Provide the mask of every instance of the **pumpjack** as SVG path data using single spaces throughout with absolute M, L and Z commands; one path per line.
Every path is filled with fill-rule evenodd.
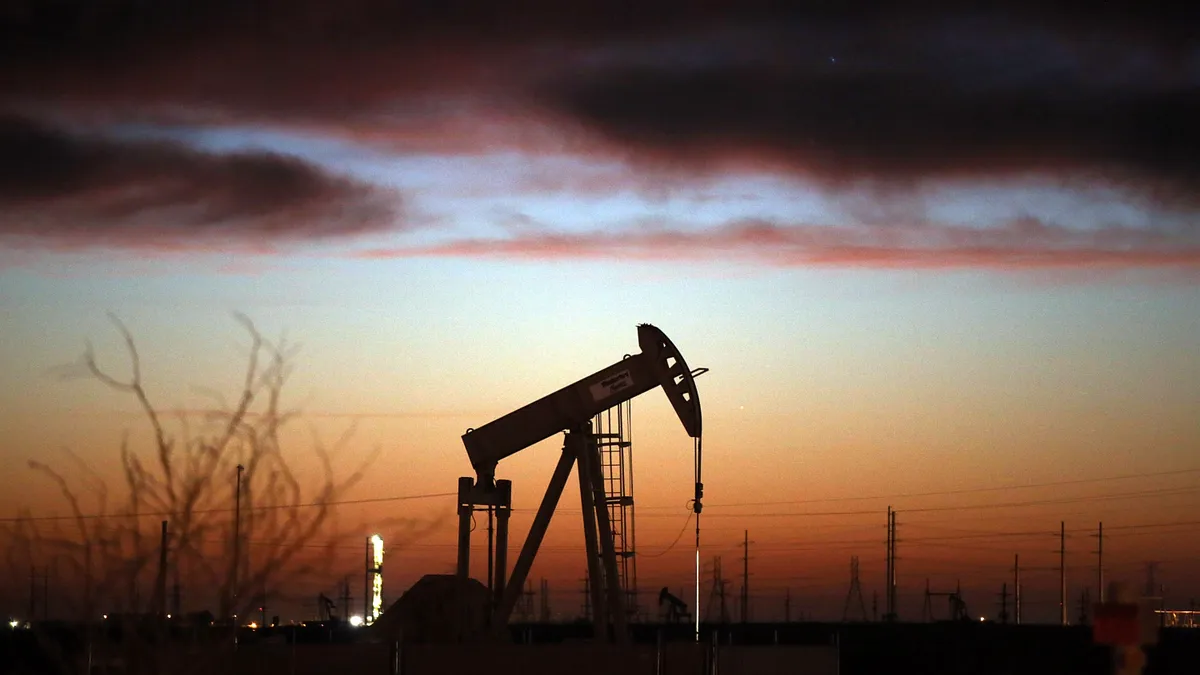
M 686 603 L 673 594 L 670 593 L 668 587 L 663 587 L 660 592 L 658 602 L 660 607 L 666 604 L 666 623 L 676 623 L 690 619 L 690 614 Z
M 641 350 L 591 375 L 461 436 L 476 476 L 458 479 L 458 551 L 456 575 L 463 585 L 469 578 L 472 521 L 475 510 L 486 510 L 496 521 L 494 549 L 489 535 L 490 630 L 496 635 L 503 635 L 573 467 L 577 467 L 596 638 L 604 640 L 610 626 L 616 642 L 627 642 L 626 619 L 598 446 L 590 422 L 595 415 L 661 386 L 688 435 L 695 440 L 695 481 L 692 511 L 699 516 L 703 491 L 700 469 L 701 407 L 694 380 L 708 369 L 690 369 L 677 348 L 660 329 L 646 323 L 636 327 Z M 510 576 L 507 572 L 508 526 L 511 512 L 511 480 L 496 479 L 497 464 L 501 461 L 560 432 L 565 432 L 561 455 Z

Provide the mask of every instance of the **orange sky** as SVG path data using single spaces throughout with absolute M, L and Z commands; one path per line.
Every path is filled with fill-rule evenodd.
M 1200 553 L 1191 543 L 1200 475 L 1187 448 L 1195 448 L 1194 383 L 1182 381 L 1194 362 L 1167 367 L 1164 355 L 1128 354 L 1144 364 L 1142 379 L 1104 352 L 1082 353 L 1048 339 L 1018 355 L 957 346 L 940 333 L 942 362 L 922 360 L 925 344 L 899 345 L 883 358 L 867 347 L 870 340 L 797 339 L 795 350 L 763 346 L 762 328 L 743 330 L 740 350 L 732 337 L 683 324 L 681 333 L 663 325 L 690 362 L 713 369 L 698 381 L 705 414 L 705 505 L 702 521 L 702 556 L 706 569 L 720 555 L 731 594 L 740 588 L 742 532 L 749 529 L 754 616 L 782 617 L 784 593 L 791 592 L 793 612 L 836 619 L 848 588 L 850 556 L 859 556 L 866 603 L 882 588 L 886 507 L 899 510 L 901 612 L 919 616 L 926 577 L 936 589 L 962 582 L 970 606 L 991 617 L 1001 583 L 1011 583 L 1013 554 L 1023 560 L 1027 620 L 1057 618 L 1057 533 L 1060 519 L 1066 522 L 1071 602 L 1095 579 L 1095 524 L 1105 522 L 1106 568 L 1141 587 L 1146 560 L 1161 561 L 1158 574 L 1177 604 L 1200 592 L 1190 570 Z M 365 478 L 344 500 L 452 493 L 458 476 L 471 473 L 459 435 L 637 349 L 632 323 L 584 336 L 579 347 L 565 346 L 547 321 L 515 329 L 503 340 L 475 348 L 414 331 L 348 351 L 329 347 L 351 339 L 355 327 L 314 324 L 288 388 L 291 402 L 309 414 L 284 437 L 303 475 L 313 477 L 312 430 L 330 443 L 354 421 L 357 430 L 336 465 L 345 472 L 376 446 L 382 451 Z M 61 448 L 71 448 L 119 485 L 112 459 L 124 428 L 144 451 L 148 432 L 129 401 L 93 382 L 54 380 L 44 370 L 79 353 L 66 338 L 53 337 L 26 372 L 22 397 L 8 396 L 5 470 L 17 479 L 2 497 L 7 510 L 28 506 L 39 516 L 66 512 L 54 488 L 22 466 L 27 457 L 69 467 Z M 633 402 L 639 587 L 650 593 L 665 585 L 692 598 L 693 530 L 687 521 L 691 484 L 691 445 L 661 392 L 653 391 Z M 453 497 L 341 505 L 337 520 L 316 543 L 336 542 L 337 575 L 359 574 L 363 536 L 377 529 L 387 536 L 387 595 L 392 598 L 422 574 L 448 572 L 454 563 Z M 195 400 L 172 380 L 234 382 L 241 335 L 234 324 L 166 325 L 144 315 L 130 324 L 158 340 L 143 340 L 147 374 L 164 400 Z M 571 480 L 530 578 L 549 580 L 557 614 L 576 612 L 584 566 L 577 489 Z M 513 561 L 557 456 L 557 436 L 501 463 L 498 475 L 514 481 Z M 87 319 L 76 335 L 95 340 L 102 363 L 121 368 L 119 344 L 100 319 Z M 304 614 L 308 595 L 336 593 L 337 577 L 296 588 L 295 611 Z M 433 527 L 417 540 L 388 522 L 396 517 L 416 519 Z M 476 532 L 473 572 L 482 579 L 484 535 Z M 488 367 L 484 354 L 505 368 Z M 707 570 L 702 606 L 708 606 Z
M 865 594 L 881 590 L 886 507 L 899 510 L 901 616 L 919 615 L 925 578 L 940 589 L 962 581 L 971 610 L 990 615 L 1015 553 L 1027 562 L 1028 619 L 1055 619 L 1054 532 L 1067 521 L 1071 602 L 1093 580 L 1090 530 L 1103 520 L 1108 568 L 1138 585 L 1151 559 L 1173 605 L 1200 598 L 1194 516 L 1200 501 L 1200 231 L 1197 43 L 1187 16 L 1128 7 L 1084 15 L 1039 3 L 1007 3 L 1002 17 L 959 2 L 779 9 L 776 2 L 652 3 L 638 13 L 613 12 L 610 2 L 414 3 L 342 0 L 328 13 L 309 2 L 283 2 L 246 14 L 243 1 L 207 0 L 190 7 L 57 2 L 55 11 L 10 12 L 0 32 L 0 515 L 53 518 L 66 512 L 60 489 L 28 468 L 31 459 L 59 468 L 76 488 L 86 476 L 68 449 L 112 486 L 121 485 L 120 444 L 149 459 L 149 432 L 134 402 L 92 381 L 58 377 L 91 340 L 103 365 L 120 378 L 128 365 L 106 313 L 118 315 L 139 341 L 146 390 L 157 407 L 195 411 L 212 402 L 198 386 L 236 396 L 247 338 L 228 314 L 244 311 L 266 335 L 300 343 L 284 402 L 303 413 L 283 436 L 283 450 L 309 488 L 319 477 L 313 434 L 330 444 L 355 420 L 358 428 L 333 463 L 343 475 L 377 447 L 380 455 L 344 500 L 383 500 L 345 504 L 305 554 L 328 567 L 279 605 L 283 614 L 312 615 L 314 595 L 357 573 L 363 537 L 378 529 L 388 537 L 387 596 L 454 562 L 452 499 L 396 499 L 451 492 L 470 468 L 459 436 L 635 351 L 638 322 L 660 326 L 694 367 L 711 368 L 698 385 L 706 423 L 702 560 L 719 556 L 736 592 L 740 535 L 748 529 L 755 616 L 778 617 L 789 588 L 796 614 L 839 618 L 852 556 L 859 556 Z M 691 598 L 693 539 L 684 526 L 693 483 L 691 443 L 659 391 L 634 401 L 639 586 L 653 592 L 665 584 Z M 549 580 L 560 615 L 574 613 L 583 565 L 576 497 L 568 490 L 531 576 Z M 514 482 L 513 558 L 556 459 L 555 438 L 501 463 L 498 475 Z M 9 584 L 0 589 L 0 611 L 26 611 L 25 551 L 8 541 Z M 190 588 L 185 605 L 211 604 L 211 588 Z M 418 539 L 398 519 L 430 525 Z

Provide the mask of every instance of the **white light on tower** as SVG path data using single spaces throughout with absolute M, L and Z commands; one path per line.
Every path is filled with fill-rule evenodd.
M 375 534 L 370 539 L 372 547 L 372 588 L 371 611 L 366 623 L 373 623 L 382 614 L 382 569 L 384 552 L 383 547 L 383 541 L 381 535 Z
M 356 615 L 349 617 L 349 622 L 352 627 L 358 627 L 362 626 L 364 622 L 363 617 Z

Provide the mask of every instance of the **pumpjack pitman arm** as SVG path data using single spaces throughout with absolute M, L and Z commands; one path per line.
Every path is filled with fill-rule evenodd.
M 558 433 L 585 423 L 601 412 L 659 386 L 664 390 L 689 436 L 698 439 L 701 435 L 701 413 L 694 377 L 702 371 L 690 371 L 679 351 L 661 330 L 649 324 L 639 324 L 638 340 L 641 351 L 555 392 L 476 429 L 469 430 L 462 437 L 468 456 L 477 475 L 477 484 L 486 489 L 494 486 L 495 469 L 499 461 Z

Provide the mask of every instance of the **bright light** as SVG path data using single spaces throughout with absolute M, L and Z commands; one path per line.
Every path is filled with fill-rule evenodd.
M 105 620 L 109 619 L 107 614 L 103 614 L 102 617 Z
M 9 624 L 10 628 L 15 629 L 19 626 L 19 621 L 15 619 L 11 620 L 10 620 Z
M 370 538 L 373 550 L 373 562 L 376 568 L 381 567 L 383 562 L 383 540 L 381 536 L 376 534 Z
M 257 623 L 256 622 L 252 622 L 247 626 L 252 629 L 257 629 L 258 627 Z
M 364 621 L 362 616 L 354 615 L 349 618 L 349 622 L 352 627 L 359 627 L 363 625 Z
M 172 617 L 172 615 L 171 614 L 167 614 L 166 617 L 167 619 L 171 619 Z
M 367 623 L 373 623 L 382 614 L 382 569 L 384 553 L 383 540 L 380 535 L 374 534 L 369 539 L 372 549 L 373 564 L 372 577 L 372 589 L 371 610 L 369 616 L 365 617 Z
M 985 617 L 980 617 L 980 622 L 985 622 Z

